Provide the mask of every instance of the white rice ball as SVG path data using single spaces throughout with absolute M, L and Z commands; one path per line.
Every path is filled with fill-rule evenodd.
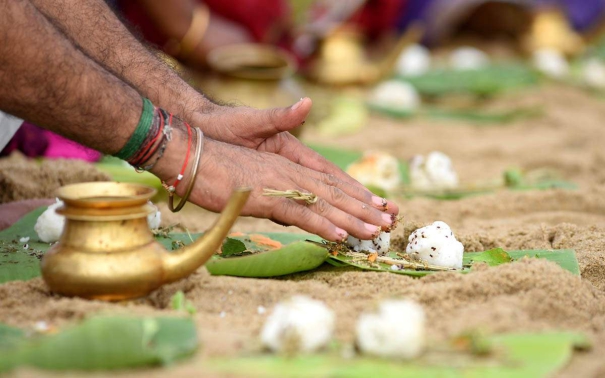
M 410 172 L 411 186 L 416 189 L 420 190 L 443 189 L 451 189 L 456 188 L 459 184 L 458 176 L 453 167 L 451 159 L 445 154 L 441 152 L 435 151 L 428 154 L 426 160 L 422 155 L 417 155 L 413 157 L 410 163 Z
M 352 236 L 348 236 L 347 241 L 347 245 L 357 252 L 362 252 L 362 251 L 374 253 L 375 251 L 381 255 L 385 255 L 389 251 L 390 247 L 390 241 L 391 233 L 386 231 L 379 233 L 379 236 L 372 240 L 361 240 L 356 238 Z
M 295 296 L 290 299 L 276 305 L 272 313 L 267 319 L 261 333 L 261 339 L 263 344 L 274 352 L 279 352 L 295 350 L 301 352 L 313 352 L 325 347 L 331 339 L 334 328 L 335 318 L 334 314 L 323 302 L 303 296 Z
M 161 213 L 158 208 L 158 207 L 154 205 L 151 201 L 148 201 L 148 205 L 149 205 L 155 209 L 155 212 L 152 213 L 147 216 L 148 226 L 149 224 L 150 229 L 155 230 L 160 228 L 161 220 Z
M 63 231 L 65 220 L 63 216 L 56 213 L 55 210 L 63 205 L 65 203 L 57 198 L 55 203 L 49 206 L 38 218 L 34 227 L 35 230 L 40 240 L 47 243 L 52 243 L 58 241 Z
M 594 58 L 590 58 L 585 64 L 583 68 L 583 74 L 584 82 L 589 86 L 593 88 L 601 89 L 605 89 L 605 65 L 600 59 Z
M 565 78 L 569 72 L 569 65 L 562 53 L 557 50 L 548 48 L 543 48 L 533 52 L 533 63 L 536 68 L 545 75 L 557 79 Z
M 409 83 L 397 80 L 389 80 L 381 83 L 374 88 L 370 94 L 369 101 L 376 105 L 411 112 L 416 110 L 420 106 L 421 102 L 420 96 L 414 87 Z
M 449 58 L 451 68 L 458 70 L 473 70 L 482 68 L 490 64 L 490 59 L 488 55 L 482 51 L 478 49 L 471 47 L 461 47 L 454 50 L 451 54 Z
M 431 64 L 431 58 L 430 51 L 424 46 L 417 44 L 413 44 L 402 51 L 397 60 L 395 67 L 396 73 L 403 76 L 419 76 L 429 71 Z
M 380 303 L 377 313 L 365 313 L 360 316 L 356 326 L 357 344 L 363 353 L 381 357 L 405 359 L 415 358 L 421 354 L 425 346 L 425 311 L 418 303 L 408 300 L 388 300 Z
M 428 264 L 458 269 L 462 269 L 464 246 L 455 237 L 452 231 L 448 225 L 441 221 L 437 221 L 430 225 L 416 230 L 409 236 L 406 252 L 413 258 L 422 260 Z

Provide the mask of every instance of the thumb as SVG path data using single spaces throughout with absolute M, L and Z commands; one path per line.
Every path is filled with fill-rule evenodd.
M 312 101 L 308 98 L 301 98 L 301 100 L 289 107 L 255 110 L 250 120 L 257 125 L 255 125 L 254 133 L 256 137 L 268 138 L 278 133 L 291 130 L 301 125 L 309 114 L 312 106 Z

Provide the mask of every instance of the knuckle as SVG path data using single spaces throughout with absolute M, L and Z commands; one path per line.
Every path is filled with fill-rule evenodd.
M 326 173 L 322 173 L 322 181 L 327 184 L 330 185 L 340 185 L 341 183 L 340 181 L 335 175 Z
M 329 210 L 329 205 L 326 201 L 322 200 L 318 200 L 314 205 L 314 208 L 317 213 L 321 215 L 325 215 Z
M 330 188 L 330 197 L 333 202 L 338 203 L 345 201 L 347 196 L 342 190 L 336 187 L 332 186 Z

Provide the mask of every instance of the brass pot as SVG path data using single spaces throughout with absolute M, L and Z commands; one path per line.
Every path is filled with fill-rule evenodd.
M 250 43 L 224 46 L 210 51 L 207 57 L 207 63 L 213 72 L 197 76 L 196 81 L 200 88 L 216 100 L 228 103 L 234 102 L 261 109 L 290 106 L 305 96 L 303 90 L 293 78 L 297 66 L 295 60 L 285 51 L 274 46 Z M 291 132 L 298 137 L 302 128 L 300 126 Z
M 44 256 L 41 263 L 42 276 L 52 291 L 63 295 L 105 300 L 120 300 L 145 296 L 162 285 L 185 277 L 204 264 L 217 250 L 241 211 L 250 193 L 247 189 L 234 192 L 222 214 L 213 227 L 195 242 L 169 254 L 155 239 L 147 223 L 147 215 L 155 210 L 146 203 L 157 192 L 153 188 L 138 184 L 107 182 L 95 182 L 69 185 L 59 189 L 58 196 L 66 204 L 56 212 L 66 217 L 65 227 L 59 241 Z

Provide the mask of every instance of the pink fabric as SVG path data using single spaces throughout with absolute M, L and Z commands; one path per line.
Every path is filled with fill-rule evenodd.
M 86 147 L 47 130 L 43 130 L 49 142 L 48 146 L 44 154 L 45 157 L 50 158 L 64 158 L 77 159 L 92 162 L 99 160 L 102 155 L 100 152 Z
M 102 154 L 56 134 L 27 122 L 24 122 L 7 146 L 0 152 L 0 156 L 8 156 L 13 151 L 18 150 L 27 156 L 32 158 L 39 157 L 56 158 L 77 159 L 92 162 L 99 160 Z

